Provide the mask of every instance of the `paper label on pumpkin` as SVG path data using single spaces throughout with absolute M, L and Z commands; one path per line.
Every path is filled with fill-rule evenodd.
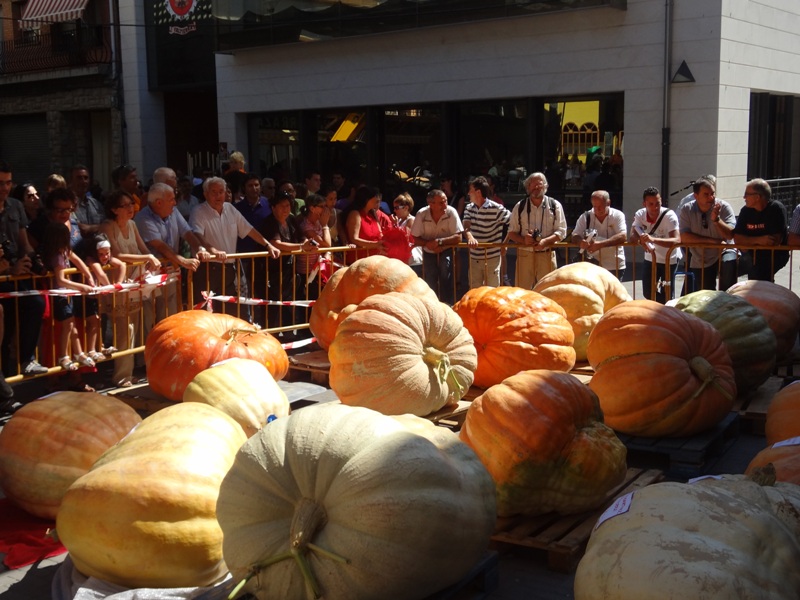
M 689 479 L 686 484 L 692 484 L 706 479 L 710 479 L 723 480 L 722 476 L 718 475 L 702 475 L 704 476 L 700 476 L 693 478 Z
M 800 437 L 794 437 L 776 443 L 772 445 L 773 448 L 777 448 L 787 446 L 793 446 L 800 445 Z
M 595 530 L 604 522 L 609 519 L 629 511 L 634 493 L 633 491 L 616 499 L 602 514 L 598 519 L 594 527 Z

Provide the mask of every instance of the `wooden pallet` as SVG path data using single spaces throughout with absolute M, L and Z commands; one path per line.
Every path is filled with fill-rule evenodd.
M 772 376 L 763 384 L 748 394 L 737 398 L 733 409 L 738 412 L 741 418 L 741 427 L 743 431 L 759 435 L 764 435 L 767 411 L 774 395 L 790 381 L 795 378 Z
M 618 433 L 618 437 L 628 448 L 628 464 L 632 466 L 659 468 L 673 478 L 687 479 L 705 474 L 716 459 L 726 451 L 736 440 L 739 434 L 740 417 L 738 412 L 730 412 L 723 420 L 710 430 L 691 437 L 659 438 L 634 436 Z
M 288 379 L 293 380 L 298 378 L 309 377 L 312 382 L 328 387 L 329 383 L 330 364 L 326 350 L 321 349 L 289 356 L 289 370 Z
M 548 568 L 562 572 L 570 572 L 574 570 L 584 551 L 597 519 L 616 498 L 665 479 L 662 471 L 654 469 L 629 468 L 623 482 L 608 492 L 604 501 L 597 509 L 576 515 L 562 516 L 554 513 L 533 517 L 522 516 L 503 518 L 498 518 L 492 541 L 503 544 L 512 544 L 534 549 L 545 554 Z

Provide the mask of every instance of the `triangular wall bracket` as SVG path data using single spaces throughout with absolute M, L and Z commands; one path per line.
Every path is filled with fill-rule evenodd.
M 692 73 L 685 60 L 681 64 L 678 69 L 675 73 L 672 79 L 672 83 L 684 83 L 695 82 L 695 79 Z

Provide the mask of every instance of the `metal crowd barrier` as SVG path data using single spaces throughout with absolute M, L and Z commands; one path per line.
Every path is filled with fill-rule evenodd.
M 100 331 L 107 343 L 119 348 L 112 358 L 143 352 L 146 335 L 155 323 L 174 312 L 199 308 L 232 314 L 256 323 L 262 328 L 274 334 L 307 330 L 311 305 L 324 286 L 324 275 L 349 264 L 351 255 L 345 247 L 287 253 L 276 261 L 287 261 L 282 270 L 270 264 L 276 262 L 265 253 L 230 254 L 225 267 L 214 261 L 202 263 L 196 272 L 178 269 L 171 269 L 172 278 L 149 294 L 139 291 L 120 290 L 99 296 L 102 323 Z M 2 306 L 6 313 L 5 354 L 11 358 L 11 367 L 6 369 L 6 381 L 13 382 L 22 380 L 17 332 L 20 319 L 20 305 L 27 295 L 42 294 L 54 288 L 52 277 L 25 276 L 21 277 L 0 276 L 0 282 L 15 282 L 14 290 L 33 289 L 18 296 L 13 293 L 3 295 Z M 513 285 L 516 280 L 516 244 L 460 244 L 453 247 L 452 274 L 452 297 L 458 300 L 469 288 L 470 250 L 486 253 L 500 247 L 502 256 L 500 285 Z M 48 368 L 48 375 L 61 373 L 56 346 L 61 328 L 50 311 L 43 320 L 36 360 Z M 625 242 L 626 270 L 622 281 L 633 298 L 641 298 L 640 278 L 645 249 L 637 244 Z M 296 274 L 297 261 L 312 253 L 330 257 L 325 269 L 311 277 L 299 278 Z M 558 266 L 587 258 L 578 252 L 579 246 L 572 243 L 558 243 L 553 246 Z M 710 244 L 702 247 L 720 252 L 734 247 L 744 252 L 753 249 L 768 253 L 772 261 L 777 250 L 800 250 L 789 246 L 765 247 Z M 790 252 L 789 262 L 778 274 L 778 282 L 792 289 L 794 280 L 794 252 Z M 666 265 L 665 279 L 670 279 L 673 273 L 687 274 L 686 255 L 691 246 L 681 245 L 685 256 L 675 265 Z M 75 320 L 84 350 L 88 336 L 78 310 Z M 737 259 L 738 280 L 747 279 L 742 270 L 745 261 L 740 254 Z M 123 339 L 133 324 L 134 341 L 129 348 Z M 74 302 L 83 305 L 89 296 L 75 295 Z M 683 295 L 684 287 L 676 285 L 675 296 Z M 414 268 L 420 276 L 424 276 L 424 264 Z M 701 289 L 706 281 L 694 281 L 695 289 Z M 657 282 L 654 269 L 651 290 L 656 290 Z M 79 272 L 73 269 L 67 272 L 79 276 Z M 244 282 L 235 274 L 244 273 Z

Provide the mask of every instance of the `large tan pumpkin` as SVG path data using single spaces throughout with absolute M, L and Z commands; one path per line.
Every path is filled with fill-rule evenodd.
M 88 471 L 101 454 L 118 442 L 142 421 L 139 415 L 125 403 L 111 396 L 94 393 L 59 392 L 27 404 L 18 410 L 0 431 L 0 485 L 4 495 L 29 513 L 42 518 L 51 519 L 55 518 L 64 495 L 71 484 Z
M 776 354 L 778 361 L 786 358 L 795 346 L 800 328 L 800 297 L 790 290 L 780 285 L 767 281 L 750 280 L 734 284 L 726 292 L 745 299 L 759 310 L 766 319 L 777 340 Z
M 615 430 L 626 434 L 655 437 L 666 436 L 689 436 L 713 427 L 731 410 L 736 396 L 736 388 L 731 359 L 720 334 L 713 326 L 699 318 L 650 300 L 636 300 L 620 304 L 604 314 L 590 335 L 587 353 L 589 362 L 595 372 L 588 385 L 599 397 L 606 423 Z
M 425 416 L 461 399 L 472 384 L 477 357 L 472 338 L 459 317 L 450 307 L 434 299 L 395 292 L 370 296 L 341 322 L 329 351 L 331 387 L 344 404 L 369 408 L 388 415 L 408 413 Z
M 233 418 L 243 429 L 246 435 L 250 437 L 263 427 L 271 416 L 284 417 L 290 413 L 289 401 L 268 370 L 263 364 L 255 360 L 240 358 L 231 358 L 211 366 L 194 377 L 187 387 L 183 395 L 183 402 L 203 402 L 221 410 Z
M 770 445 L 794 437 L 800 437 L 800 381 L 794 381 L 781 389 L 774 395 L 769 405 L 767 412 L 765 428 L 766 443 Z
M 485 286 L 469 290 L 453 307 L 473 337 L 478 356 L 478 367 L 475 373 L 474 386 L 487 388 L 521 371 L 537 369 L 547 369 L 559 371 L 570 371 L 575 364 L 574 333 L 563 308 L 554 301 L 536 292 L 515 287 L 491 287 Z
M 450 431 L 415 416 L 388 417 L 366 408 L 327 404 L 307 407 L 271 423 L 244 445 L 220 488 L 217 515 L 224 532 L 224 558 L 236 580 L 255 572 L 244 589 L 262 599 L 296 600 L 316 598 L 374 600 L 408 600 L 422 598 L 461 579 L 485 552 L 495 521 L 494 484 L 475 454 Z
M 75 567 L 84 574 L 127 587 L 198 587 L 213 584 L 228 572 L 222 558 L 222 532 L 216 520 L 215 508 L 220 483 L 232 464 L 236 453 L 246 438 L 240 426 L 229 416 L 207 404 L 189 402 L 170 406 L 146 418 L 136 430 L 98 459 L 90 471 L 74 482 L 65 495 L 56 522 L 59 538 L 69 551 Z
M 567 318 L 571 325 L 575 336 L 574 346 L 577 362 L 586 361 L 586 351 L 589 335 L 597 322 L 604 313 L 618 304 L 632 299 L 624 286 L 611 272 L 604 268 L 586 261 L 564 265 L 546 275 L 537 282 L 533 290 L 555 301 L 565 310 Z
M 334 338 L 339 323 L 348 315 L 365 299 L 372 295 L 393 292 L 401 292 L 436 300 L 436 295 L 425 282 L 406 264 L 396 259 L 376 255 L 355 261 L 348 267 L 340 269 L 335 272 L 322 290 L 318 299 L 313 306 L 309 320 L 310 329 L 322 349 L 328 349 Z
M 554 511 L 564 514 L 577 513 L 592 509 L 604 500 L 608 491 L 624 479 L 626 472 L 626 448 L 611 429 L 603 424 L 597 395 L 571 374 L 542 370 L 521 372 L 488 389 L 470 405 L 460 436 L 476 453 L 492 476 L 497 489 L 498 516 L 511 516 L 516 514 L 537 515 Z
M 668 482 L 648 486 L 633 493 L 626 511 L 597 524 L 575 574 L 575 600 L 642 600 L 709 599 L 796 600 L 800 591 L 800 486 L 789 484 L 761 485 L 738 476 L 725 476 L 723 480 L 707 479 L 690 484 Z M 624 507 L 623 500 L 615 506 Z

